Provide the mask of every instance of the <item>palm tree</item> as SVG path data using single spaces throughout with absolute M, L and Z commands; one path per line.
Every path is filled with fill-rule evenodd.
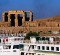
M 30 40 L 30 36 L 32 36 L 36 37 L 37 40 L 40 39 L 35 36 L 39 36 L 39 33 L 34 32 L 30 32 L 28 33 L 27 34 L 25 38 L 26 39 Z

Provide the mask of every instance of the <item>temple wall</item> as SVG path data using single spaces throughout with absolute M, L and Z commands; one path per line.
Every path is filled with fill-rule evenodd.
M 22 32 L 27 32 L 31 31 L 34 32 L 47 31 L 51 30 L 54 31 L 59 31 L 60 29 L 60 15 L 53 17 L 43 19 L 33 20 L 31 19 L 33 18 L 32 15 L 33 15 L 31 11 L 27 11 L 19 10 L 15 11 L 17 10 L 9 10 L 11 11 L 7 11 L 2 14 L 2 21 L 0 21 L 0 30 L 3 30 L 1 29 L 6 30 L 7 27 L 7 30 L 11 30 L 15 32 L 24 31 Z M 22 22 L 21 20 L 22 25 L 20 26 L 18 26 L 18 14 L 22 14 Z M 11 26 L 11 17 L 10 17 L 13 13 L 15 17 L 14 19 L 15 25 L 16 26 Z M 26 18 L 26 14 L 24 13 L 29 13 L 30 17 L 29 15 L 29 21 L 25 21 Z M 5 20 L 5 13 L 8 13 L 7 18 L 8 16 L 8 21 L 6 23 Z M 13 19 L 12 18 L 12 20 L 13 20 Z M 19 22 L 19 24 L 20 24 L 20 23 Z

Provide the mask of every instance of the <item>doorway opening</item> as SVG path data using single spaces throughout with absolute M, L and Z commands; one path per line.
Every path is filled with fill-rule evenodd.
M 10 18 L 11 20 L 11 26 L 15 26 L 15 14 L 11 14 Z
M 23 16 L 22 14 L 18 14 L 18 26 L 22 26 L 22 22 Z
M 29 21 L 30 15 L 30 13 L 28 12 L 24 13 L 26 14 L 25 19 L 25 21 Z
M 5 13 L 5 18 L 4 16 L 5 20 L 3 21 L 8 22 L 8 13 Z

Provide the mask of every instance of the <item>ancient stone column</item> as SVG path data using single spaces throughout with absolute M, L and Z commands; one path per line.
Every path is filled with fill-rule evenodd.
M 32 21 L 32 12 L 30 12 L 30 17 L 29 21 Z
M 5 17 L 5 13 L 3 13 L 2 16 L 3 22 L 6 20 L 4 19 Z
M 22 24 L 23 23 L 25 22 L 25 14 L 23 14 Z
M 8 12 L 8 22 L 10 22 L 10 14 Z
M 15 27 L 19 26 L 18 25 L 18 17 L 17 19 L 18 15 L 19 14 L 15 14 Z

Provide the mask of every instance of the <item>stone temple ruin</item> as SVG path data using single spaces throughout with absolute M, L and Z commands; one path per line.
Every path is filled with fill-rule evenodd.
M 12 11 L 4 12 L 2 16 L 3 18 L 3 22 L 7 22 L 11 24 L 9 25 L 10 27 L 14 26 L 15 27 L 22 26 L 25 21 L 30 21 L 30 23 L 33 19 L 32 18 L 32 12 L 30 11 L 25 11 L 25 12 L 21 10 L 15 11 L 14 10 Z M 30 15 L 29 16 L 29 17 L 26 16 Z M 29 13 L 28 15 L 26 14 Z
M 43 33 L 47 33 L 47 31 L 59 31 L 60 29 L 60 15 L 54 16 L 56 17 L 52 17 L 41 19 L 33 20 L 33 13 L 30 11 L 16 10 L 18 11 L 14 10 L 9 10 L 11 11 L 3 12 L 2 15 L 2 21 L 0 21 L 0 32 L 4 32 L 8 33 L 11 32 L 15 33 L 20 32 L 31 32 L 29 31 L 35 32 L 39 32 L 39 33 L 43 31 Z

